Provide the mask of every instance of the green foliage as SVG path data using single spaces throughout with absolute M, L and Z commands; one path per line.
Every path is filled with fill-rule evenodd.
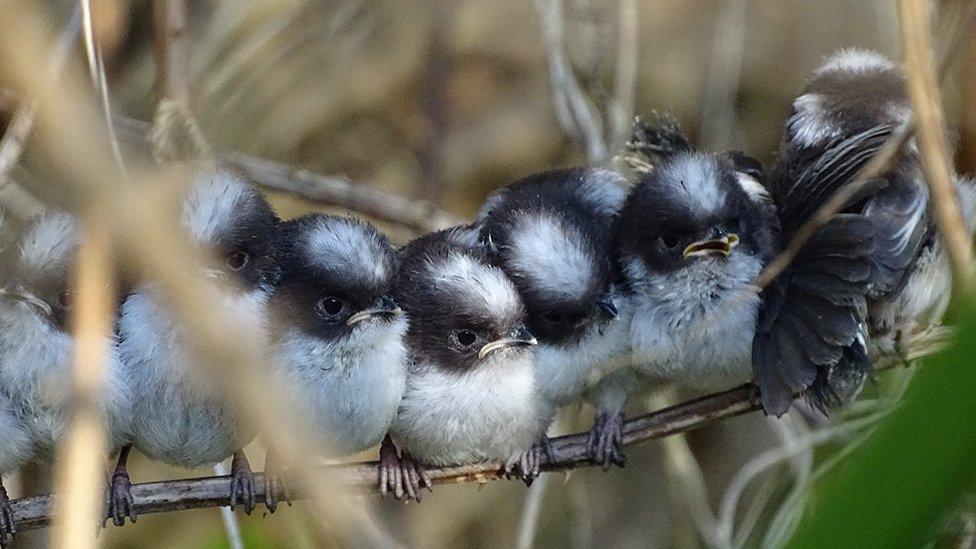
M 793 547 L 920 547 L 929 540 L 943 517 L 954 508 L 976 480 L 976 363 L 976 309 L 970 301 L 963 315 L 956 341 L 949 349 L 927 360 L 925 367 L 920 369 L 897 409 L 881 423 L 873 435 L 815 489 L 808 512 L 789 545 Z

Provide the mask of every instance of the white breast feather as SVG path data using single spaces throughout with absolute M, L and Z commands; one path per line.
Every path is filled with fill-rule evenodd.
M 220 402 L 216 385 L 202 384 L 189 369 L 194 367 L 180 329 L 153 295 L 151 287 L 143 287 L 139 292 L 129 297 L 124 304 L 120 327 L 122 338 L 120 352 L 126 372 L 133 384 L 136 406 L 133 415 L 133 436 L 137 448 L 151 458 L 186 467 L 211 465 L 225 459 L 253 438 L 253 434 L 241 421 L 236 412 Z M 260 333 L 265 333 L 267 294 L 259 289 L 242 295 L 226 296 L 224 310 L 234 322 L 248 324 Z
M 402 341 L 408 324 L 403 316 L 392 322 L 368 321 L 360 324 L 349 337 L 335 343 L 312 337 L 295 329 L 290 329 L 274 347 L 274 355 L 287 387 L 292 390 L 299 410 L 307 414 L 310 438 L 333 456 L 347 455 L 367 449 L 379 443 L 389 429 L 405 389 L 407 372 L 407 352 Z
M 408 379 L 406 392 L 391 432 L 407 451 L 428 465 L 444 465 L 492 460 L 514 462 L 544 433 L 548 420 L 545 409 L 534 395 L 532 353 L 523 352 L 514 360 L 510 353 L 500 352 L 465 372 L 451 372 L 423 364 L 415 364 Z
M 634 314 L 631 324 L 632 345 L 635 359 L 644 373 L 651 376 L 674 380 L 691 387 L 709 390 L 724 389 L 752 378 L 751 352 L 759 301 L 758 291 L 749 284 L 762 268 L 760 259 L 742 252 L 734 252 L 729 258 L 698 260 L 681 271 L 664 277 L 648 273 L 639 260 L 629 259 L 624 263 L 628 276 L 635 285 Z M 713 261 L 724 261 L 722 270 L 708 264 Z

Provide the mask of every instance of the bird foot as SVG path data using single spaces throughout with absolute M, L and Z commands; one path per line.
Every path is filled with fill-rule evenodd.
M 518 476 L 527 486 L 531 486 L 534 481 L 540 474 L 542 465 L 549 463 L 553 460 L 553 449 L 550 441 L 548 437 L 544 436 L 533 444 L 531 448 L 522 454 L 517 462 L 513 462 L 505 467 L 506 478 L 513 478 L 516 467 L 518 470 Z
M 378 470 L 378 484 L 381 496 L 385 498 L 388 492 L 393 492 L 394 497 L 398 500 L 402 498 L 404 493 L 401 470 L 401 461 L 397 448 L 388 435 L 383 440 L 380 449 L 380 458 Z
M 244 513 L 249 515 L 256 508 L 255 499 L 255 489 L 254 476 L 246 457 L 242 452 L 236 452 L 232 460 L 231 471 L 231 481 L 230 508 L 233 510 L 239 502 L 244 505 Z
M 626 466 L 626 457 L 622 452 L 624 417 L 623 413 L 599 412 L 590 431 L 588 443 L 591 460 L 596 464 L 601 465 L 604 471 L 608 471 L 613 464 L 622 467 Z
M 124 470 L 116 470 L 111 479 L 109 490 L 109 510 L 113 523 L 117 526 L 124 526 L 127 515 L 132 523 L 136 523 L 137 518 L 133 498 L 131 494 L 131 484 L 129 474 Z
M 401 452 L 400 465 L 402 482 L 408 498 L 420 503 L 422 498 L 422 488 L 425 488 L 432 493 L 433 489 L 433 484 L 425 469 L 421 463 L 415 459 L 407 452 Z
M 270 452 L 266 458 L 264 474 L 265 490 L 265 503 L 270 514 L 276 511 L 280 495 L 282 500 L 290 506 L 292 505 L 290 489 L 286 479 L 278 468 L 274 464 L 274 460 Z
M 0 483 L 0 546 L 5 547 L 16 537 L 17 530 L 13 515 L 13 513 L 9 498 L 5 488 Z

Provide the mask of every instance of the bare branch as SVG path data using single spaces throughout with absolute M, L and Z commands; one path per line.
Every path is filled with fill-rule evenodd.
M 313 202 L 346 208 L 352 211 L 359 212 L 378 220 L 402 226 L 417 232 L 425 232 L 463 223 L 461 219 L 449 213 L 432 208 L 426 202 L 409 199 L 360 184 L 339 176 L 325 176 L 282 163 L 224 150 L 216 150 L 215 154 L 218 160 L 238 169 L 249 179 L 257 184 L 272 190 L 289 193 Z M 149 125 L 144 122 L 128 118 L 121 117 L 116 119 L 116 124 L 124 135 L 136 141 L 145 141 Z
M 926 0 L 900 0 L 899 5 L 899 14 L 909 96 L 917 119 L 916 130 L 923 171 L 931 193 L 933 214 L 949 256 L 955 287 L 967 293 L 971 291 L 974 274 L 973 258 L 970 238 L 963 219 L 954 188 L 940 94 L 930 33 L 929 4 Z

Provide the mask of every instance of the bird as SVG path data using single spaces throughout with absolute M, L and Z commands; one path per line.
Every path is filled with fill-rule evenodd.
M 612 255 L 612 230 L 616 216 L 626 197 L 625 178 L 615 171 L 596 168 L 570 168 L 543 172 L 524 178 L 497 191 L 486 200 L 474 224 L 479 242 L 513 282 L 526 306 L 529 330 L 540 340 L 535 352 L 535 379 L 539 397 L 547 408 L 550 424 L 558 408 L 576 400 L 601 377 L 622 363 L 619 358 L 629 354 L 628 307 L 619 285 L 619 276 Z M 530 480 L 539 474 L 539 456 L 531 455 L 523 467 Z M 548 439 L 542 432 L 540 442 L 532 451 L 549 453 Z M 600 431 L 610 418 L 598 415 L 593 429 Z
M 382 442 L 386 449 L 390 443 L 388 432 L 406 387 L 407 351 L 404 339 L 408 324 L 407 318 L 391 296 L 398 266 L 397 253 L 386 237 L 371 225 L 351 218 L 319 214 L 313 214 L 282 223 L 280 231 L 279 259 L 281 281 L 270 302 L 276 321 L 272 332 L 274 365 L 295 403 L 295 410 L 307 418 L 308 436 L 327 458 L 361 452 Z M 273 511 L 276 505 L 277 485 L 266 490 L 269 497 L 268 507 Z M 266 465 L 264 477 L 274 479 Z
M 119 349 L 134 400 L 139 403 L 132 416 L 133 446 L 149 458 L 188 468 L 215 464 L 231 456 L 231 508 L 242 502 L 246 514 L 255 508 L 252 471 L 242 448 L 256 435 L 240 416 L 238 406 L 213 388 L 200 383 L 193 370 L 196 366 L 186 344 L 184 329 L 173 318 L 151 280 L 139 283 L 122 305 Z M 188 237 L 197 244 L 210 250 L 215 261 L 201 275 L 222 283 L 221 300 L 227 312 L 239 323 L 264 336 L 268 333 L 268 302 L 280 275 L 276 252 L 279 220 L 261 193 L 234 172 L 218 168 L 202 170 L 194 174 L 182 202 L 181 223 Z M 122 450 L 113 480 L 111 503 L 113 520 L 120 526 L 127 515 L 134 521 L 126 462 L 130 446 Z
M 79 223 L 71 214 L 52 210 L 30 220 L 6 257 L 8 273 L 0 294 L 0 436 L 4 442 L 0 455 L 0 474 L 5 474 L 27 461 L 50 459 L 66 429 L 72 404 L 71 384 L 75 342 L 67 324 L 73 309 L 71 276 L 78 249 Z M 133 403 L 127 390 L 114 334 L 104 338 L 107 365 L 96 404 L 112 449 L 117 450 L 130 440 L 129 428 Z M 14 529 L 6 492 L 0 487 L 0 504 L 4 508 L 0 525 L 0 539 L 5 539 Z
M 415 239 L 400 250 L 400 267 L 396 280 L 394 297 L 410 319 L 406 337 L 409 361 L 406 389 L 389 433 L 403 451 L 398 459 L 388 452 L 381 456 L 381 478 L 399 499 L 404 493 L 419 502 L 422 487 L 432 488 L 425 468 L 497 460 L 510 467 L 516 464 L 546 428 L 546 415 L 535 392 L 533 347 L 538 343 L 527 327 L 527 311 L 513 283 L 500 268 L 492 264 L 482 248 L 470 244 L 470 228 L 450 228 Z
M 849 339 L 852 332 L 857 332 L 856 356 L 866 344 L 879 349 L 892 349 L 903 335 L 939 323 L 951 296 L 951 277 L 947 255 L 929 210 L 929 191 L 922 172 L 917 145 L 912 137 L 894 164 L 868 183 L 846 206 L 841 216 L 858 216 L 867 221 L 872 248 L 865 266 L 836 261 L 794 265 L 767 290 L 760 321 L 763 328 L 755 346 L 756 375 L 767 412 L 778 414 L 785 412 L 794 393 L 814 391 L 817 406 L 833 405 L 857 392 L 869 371 L 869 361 L 864 356 L 834 364 L 819 343 L 803 334 L 800 315 L 823 312 L 807 290 L 789 279 L 804 276 L 803 283 L 823 300 L 855 300 L 824 282 L 823 273 L 867 281 L 867 292 L 854 315 L 856 323 L 838 320 L 830 333 L 818 332 L 819 338 L 833 342 Z M 780 213 L 784 236 L 791 236 L 817 209 L 822 200 L 849 182 L 913 116 L 902 71 L 881 53 L 850 48 L 830 55 L 810 76 L 801 94 L 794 100 L 784 131 L 777 159 L 770 170 L 769 185 Z M 976 188 L 969 179 L 955 175 L 955 189 L 970 239 L 976 226 Z M 788 350 L 799 342 L 802 358 L 790 357 Z
M 629 397 L 653 384 L 671 382 L 698 390 L 715 390 L 749 382 L 752 378 L 751 349 L 760 300 L 750 283 L 779 249 L 778 221 L 774 204 L 762 182 L 763 171 L 761 163 L 737 151 L 714 153 L 695 151 L 672 116 L 664 114 L 646 121 L 637 118 L 628 148 L 639 176 L 623 204 L 613 230 L 614 256 L 620 270 L 631 313 L 629 328 L 631 365 L 606 377 L 588 396 L 608 420 L 599 439 L 593 440 L 592 453 L 606 463 L 622 463 L 623 409 Z

